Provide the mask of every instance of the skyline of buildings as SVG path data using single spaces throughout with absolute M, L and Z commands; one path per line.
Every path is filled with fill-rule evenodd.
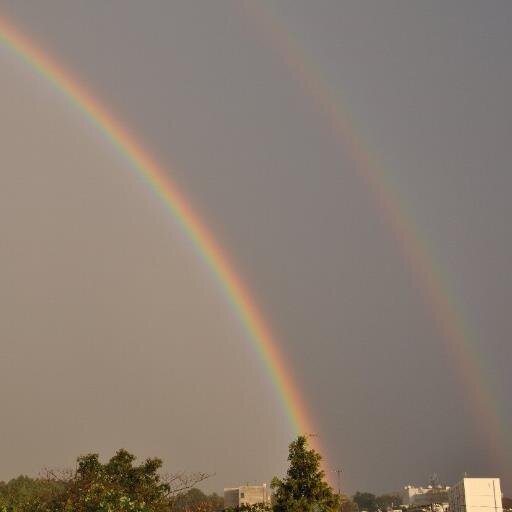
M 437 477 L 432 479 L 430 485 L 424 486 L 405 485 L 397 494 L 401 497 L 401 504 L 392 508 L 398 510 L 406 508 L 413 510 L 429 509 L 433 512 L 503 512 L 503 497 L 500 478 L 465 477 L 452 486 L 438 484 Z M 244 485 L 224 488 L 224 508 L 235 508 L 245 505 L 270 504 L 272 499 L 272 492 L 270 487 L 264 483 L 260 485 Z

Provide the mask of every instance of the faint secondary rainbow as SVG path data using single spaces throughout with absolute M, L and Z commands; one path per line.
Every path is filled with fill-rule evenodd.
M 450 352 L 463 384 L 467 388 L 466 395 L 473 409 L 475 419 L 495 461 L 508 476 L 512 476 L 512 468 L 501 447 L 508 447 L 510 432 L 507 422 L 498 405 L 490 382 L 486 382 L 475 339 L 456 306 L 455 299 L 446 284 L 449 280 L 437 263 L 414 220 L 414 215 L 406 208 L 396 187 L 392 185 L 381 167 L 375 159 L 348 112 L 288 30 L 262 2 L 245 1 L 237 5 L 243 5 L 243 13 L 263 31 L 266 41 L 278 54 L 300 86 L 315 103 L 328 121 L 334 136 L 349 152 L 359 175 L 370 191 L 400 247 L 403 257 L 415 278 L 418 287 L 430 307 L 432 316 Z
M 287 364 L 269 327 L 251 296 L 247 287 L 229 259 L 183 193 L 175 185 L 164 170 L 143 148 L 120 122 L 82 85 L 60 65 L 11 23 L 0 16 L 0 44 L 8 48 L 64 95 L 130 162 L 186 233 L 204 262 L 210 269 L 231 305 L 260 359 L 284 408 L 294 435 L 315 433 L 315 427 L 290 369 Z M 317 437 L 310 439 L 317 449 L 321 450 Z

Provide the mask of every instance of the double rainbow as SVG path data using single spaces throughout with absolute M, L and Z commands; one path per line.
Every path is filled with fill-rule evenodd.
M 428 304 L 467 391 L 468 401 L 472 407 L 483 436 L 487 438 L 490 450 L 499 465 L 510 472 L 510 464 L 502 460 L 502 447 L 507 446 L 508 429 L 489 387 L 484 381 L 476 343 L 445 284 L 447 280 L 421 237 L 412 215 L 408 214 L 401 198 L 371 154 L 347 112 L 287 30 L 268 12 L 258 3 L 244 2 L 245 9 L 256 22 L 306 92 L 316 103 L 329 122 L 335 136 L 349 151 L 361 178 L 367 185 L 401 248 L 403 256 Z M 128 159 L 187 234 L 204 262 L 210 269 L 237 315 L 266 370 L 281 401 L 294 434 L 318 432 L 277 342 L 238 272 L 182 192 L 178 190 L 166 171 L 158 165 L 117 119 L 84 87 L 36 44 L 5 19 L 0 18 L 0 42 L 51 83 Z M 318 450 L 322 451 L 318 438 L 310 439 Z M 324 469 L 332 477 L 326 462 Z

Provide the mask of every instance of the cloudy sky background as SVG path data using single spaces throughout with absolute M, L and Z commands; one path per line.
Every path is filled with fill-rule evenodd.
M 0 0 L 0 12 L 66 67 L 123 121 L 184 191 L 236 265 L 272 327 L 316 422 L 330 464 L 343 467 L 344 489 L 394 490 L 408 483 L 425 483 L 434 471 L 448 484 L 463 475 L 505 477 L 505 490 L 512 488 L 512 446 L 493 438 L 435 322 L 432 309 L 409 266 L 382 211 L 318 101 L 290 65 L 280 41 L 291 41 L 316 73 L 314 79 L 327 85 L 336 104 L 351 115 L 362 141 L 402 201 L 403 210 L 441 272 L 444 289 L 455 304 L 473 341 L 481 383 L 505 433 L 510 433 L 512 407 L 507 393 L 511 386 L 510 306 L 512 302 L 511 165 L 512 5 L 508 2 L 312 2 L 289 0 L 245 9 L 240 2 L 105 2 L 67 1 L 21 2 Z M 141 456 L 159 455 L 168 469 L 199 470 L 216 474 L 204 488 L 221 491 L 225 485 L 265 481 L 284 470 L 290 427 L 269 381 L 235 315 L 183 233 L 123 158 L 62 96 L 5 48 L 0 46 L 0 308 L 0 386 L 2 397 L 0 479 L 72 464 L 76 454 L 96 450 L 106 457 L 121 445 Z

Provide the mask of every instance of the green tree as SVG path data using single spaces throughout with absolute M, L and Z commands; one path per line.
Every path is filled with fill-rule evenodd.
M 96 453 L 78 457 L 76 470 L 62 472 L 46 471 L 45 475 L 37 479 L 21 476 L 6 483 L 0 481 L 0 512 L 169 512 L 178 497 L 208 476 L 202 473 L 188 475 L 181 473 L 172 474 L 163 479 L 160 475 L 162 461 L 157 458 L 150 458 L 138 465 L 134 464 L 136 457 L 125 450 L 121 449 L 106 463 L 101 463 Z M 202 506 L 191 509 L 197 512 L 211 512 L 219 509 L 220 497 L 212 494 Z
M 61 494 L 65 486 L 63 482 L 54 478 L 31 478 L 23 475 L 6 482 L 0 482 L 0 512 L 23 512 L 31 510 L 37 511 L 46 509 L 40 507 L 41 504 L 48 503 Z
M 320 466 L 321 456 L 314 450 L 308 448 L 307 437 L 300 436 L 290 444 L 288 460 L 290 464 L 286 477 L 282 480 L 276 477 L 272 481 L 271 485 L 274 491 L 274 512 L 333 512 L 339 510 L 340 502 L 338 497 L 324 479 L 324 473 Z
M 175 497 L 172 504 L 171 512 L 214 512 L 223 510 L 224 506 L 224 499 L 215 493 L 207 495 L 197 488 L 193 488 Z
M 106 463 L 102 465 L 97 454 L 91 454 L 79 457 L 76 471 L 67 479 L 63 492 L 49 503 L 43 504 L 28 510 L 32 511 L 73 512 L 158 512 L 168 510 L 170 487 L 168 483 L 162 481 L 159 472 L 162 462 L 159 458 L 149 458 L 139 465 L 134 465 L 135 456 L 124 450 L 120 450 Z

